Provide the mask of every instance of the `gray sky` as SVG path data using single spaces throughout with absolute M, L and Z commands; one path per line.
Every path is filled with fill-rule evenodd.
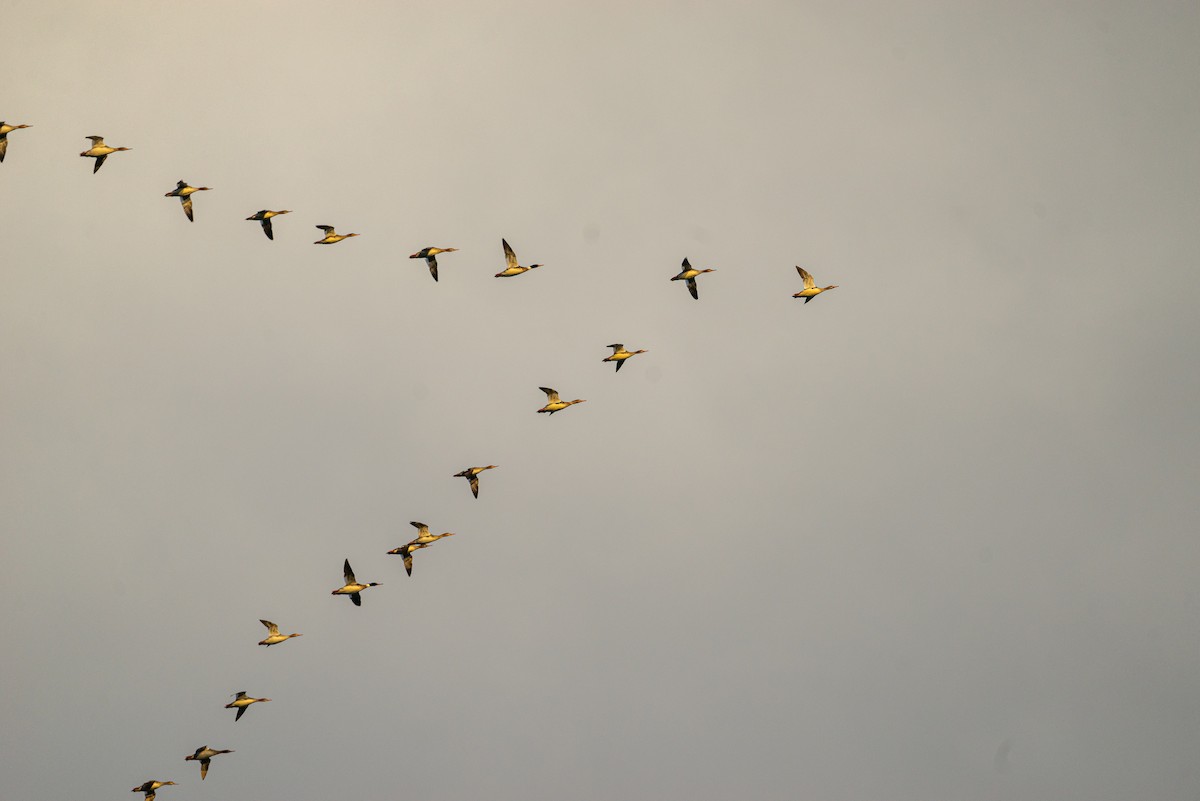
M 122 798 L 148 777 L 177 780 L 162 801 L 213 799 L 794 799 L 1194 799 L 1200 792 L 1196 371 L 1200 158 L 1200 11 L 1191 3 L 838 3 L 358 3 L 18 3 L 0 29 L 1 119 L 36 126 L 13 134 L 0 175 L 0 412 L 2 798 Z M 410 519 L 458 535 L 418 554 L 412 578 L 386 551 L 411 539 Z M 331 595 L 347 556 L 370 589 L 360 610 Z M 196 197 L 194 225 L 165 194 L 180 179 L 215 188 Z M 131 147 L 92 176 L 85 134 Z M 452 246 L 437 285 L 409 254 L 426 245 Z M 539 271 L 499 282 L 502 236 Z M 841 288 L 802 306 L 794 264 Z M 699 303 L 670 280 L 684 255 L 703 268 Z M 183 756 L 203 744 L 226 749 L 204 783 Z M 540 384 L 589 401 L 546 420 Z M 234 723 L 227 696 L 240 689 L 273 699 Z M 260 208 L 289 208 L 270 243 L 247 217 Z M 318 222 L 363 235 L 335 247 L 313 247 Z M 266 650 L 260 616 L 306 636 Z M 613 375 L 606 343 L 650 350 Z M 453 472 L 491 462 L 477 501 Z

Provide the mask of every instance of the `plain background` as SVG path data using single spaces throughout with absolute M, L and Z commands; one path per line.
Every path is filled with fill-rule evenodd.
M 0 119 L 35 126 L 13 133 L 0 176 L 0 510 L 3 522 L 0 617 L 0 797 L 25 799 L 122 798 L 148 777 L 178 781 L 160 799 L 480 799 L 1194 799 L 1200 791 L 1196 393 L 1200 11 L 1194 3 L 889 2 L 607 3 L 17 2 L 6 7 L 0 37 Z M 412 578 L 385 552 L 412 538 L 411 519 L 457 535 L 417 554 Z M 347 557 L 369 589 L 361 609 L 332 596 Z M 86 134 L 131 148 L 91 175 Z M 193 225 L 165 194 L 181 178 L 200 186 Z M 670 280 L 684 256 L 704 268 L 698 302 Z M 502 236 L 538 271 L 500 282 Z M 540 384 L 589 400 L 547 420 Z M 237 689 L 272 698 L 235 723 L 223 706 Z M 802 305 L 796 263 L 838 289 Z M 185 756 L 202 744 L 224 749 L 203 785 Z M 648 350 L 617 373 L 601 362 L 611 341 Z M 412 251 L 451 245 L 436 285 Z M 265 650 L 260 616 L 306 636 Z M 245 216 L 286 207 L 272 243 Z M 491 462 L 477 501 L 454 472 Z M 361 237 L 318 249 L 318 222 Z

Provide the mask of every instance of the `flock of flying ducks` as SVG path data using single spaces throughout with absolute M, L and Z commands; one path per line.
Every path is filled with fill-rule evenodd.
M 414 552 L 430 547 L 439 540 L 454 536 L 454 532 L 432 534 L 426 524 L 414 521 L 410 523 L 418 530 L 417 536 L 409 542 L 386 553 L 401 556 L 407 575 L 412 576 Z M 377 582 L 360 583 L 346 558 L 343 567 L 344 585 L 332 591 L 332 595 L 348 596 L 354 606 L 361 606 L 363 591 L 381 584 Z M 93 173 L 97 172 L 111 154 L 131 150 L 127 147 L 112 147 L 105 144 L 103 136 L 86 136 L 93 144 L 79 156 L 95 159 Z M 195 187 L 180 179 L 175 188 L 166 193 L 165 197 L 177 197 L 188 220 L 194 222 L 193 194 L 211 189 L 207 186 Z M 498 278 L 514 277 L 538 268 L 542 264 L 520 265 L 515 252 L 506 240 L 502 239 L 505 268 L 494 276 Z M 712 268 L 696 269 L 684 257 L 681 271 L 669 280 L 684 281 L 691 296 L 698 300 L 697 276 L 716 271 Z M 563 400 L 554 388 L 538 387 L 546 395 L 547 401 L 537 412 L 552 415 L 573 405 L 584 403 L 585 399 Z M 803 282 L 803 289 L 792 296 L 808 302 L 823 292 L 837 288 L 836 284 L 819 288 L 810 273 L 798 265 L 797 270 Z M 438 280 L 438 255 L 458 251 L 452 247 L 442 248 L 430 246 L 412 254 L 409 259 L 424 259 L 434 281 Z M 184 760 L 199 762 L 201 779 L 205 779 L 212 757 L 233 752 L 229 749 L 215 750 L 206 745 L 198 748 Z M 628 351 L 621 342 L 607 345 L 613 352 L 601 361 L 614 363 L 617 373 L 630 357 L 649 352 L 643 349 Z M 225 708 L 236 710 L 235 721 L 240 720 L 250 706 L 272 700 L 252 697 L 240 690 Z M 267 239 L 274 240 L 272 219 L 292 211 L 263 209 L 244 219 L 260 222 Z M 267 628 L 268 636 L 257 644 L 269 647 L 303 635 L 299 633 L 281 634 L 275 622 L 263 619 L 259 622 Z M 467 479 L 473 496 L 478 499 L 480 473 L 497 468 L 497 464 L 467 468 L 453 476 Z M 332 225 L 316 225 L 325 235 L 313 244 L 335 244 L 360 235 L 356 233 L 338 234 Z M 158 788 L 177 785 L 174 781 L 160 781 L 151 779 L 131 790 L 145 794 L 145 801 L 154 801 Z M 0 120 L 0 162 L 4 161 L 10 132 L 31 127 L 24 124 L 12 126 Z

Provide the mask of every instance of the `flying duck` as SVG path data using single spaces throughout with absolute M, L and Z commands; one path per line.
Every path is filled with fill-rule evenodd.
M 273 232 L 271 218 L 292 212 L 289 210 L 273 211 L 264 209 L 245 219 L 248 221 L 261 221 L 262 228 L 268 239 L 273 240 Z
M 133 788 L 130 792 L 142 792 L 145 796 L 145 801 L 154 801 L 156 794 L 156 790 L 165 786 L 176 786 L 176 782 L 170 781 L 165 782 L 154 780 L 148 780 L 141 785 Z
M 822 292 L 837 288 L 837 284 L 824 287 L 817 287 L 811 274 L 797 264 L 796 269 L 803 281 L 804 290 L 794 294 L 792 298 L 799 298 L 803 297 L 806 304 Z
M 682 262 L 682 271 L 671 279 L 672 281 L 679 280 L 684 280 L 692 297 L 698 300 L 698 291 L 695 279 L 698 275 L 715 271 L 711 268 L 701 270 L 697 270 L 691 267 L 689 260 L 685 257 Z
M 326 237 L 313 243 L 316 244 L 333 244 L 348 238 L 357 236 L 360 234 L 354 233 L 343 235 L 336 234 L 334 227 L 327 225 L 317 225 L 316 227 L 326 232 Z
M 189 761 L 194 760 L 199 761 L 202 782 L 206 776 L 210 763 L 212 757 L 221 754 L 233 753 L 233 750 L 216 750 L 208 748 L 208 746 L 201 746 L 191 755 L 185 756 L 185 761 Z
M 439 535 L 435 535 L 431 534 L 427 525 L 423 523 L 410 520 L 410 524 L 418 529 L 418 537 L 411 541 L 408 545 L 422 545 L 431 544 L 442 538 L 454 536 L 454 532 L 445 532 Z
M 249 706 L 255 703 L 272 701 L 268 698 L 250 698 L 245 691 L 240 691 L 236 693 L 235 700 L 224 707 L 227 709 L 233 708 L 238 709 L 235 718 L 235 723 L 239 720 Z
M 379 586 L 379 583 L 359 584 L 356 579 L 347 558 L 344 565 L 344 570 L 345 586 L 335 590 L 330 594 L 337 595 L 349 595 L 352 601 L 355 606 L 361 606 L 362 602 L 360 594 L 362 591 L 370 587 Z
M 519 266 L 517 258 L 514 252 L 506 240 L 502 239 L 502 244 L 505 256 L 506 265 L 506 269 L 501 272 L 496 274 L 495 277 L 509 277 L 519 275 L 530 270 L 538 268 L 542 264 L 533 264 L 527 267 Z
M 433 543 L 418 544 L 411 542 L 405 545 L 387 552 L 389 555 L 401 555 L 408 576 L 412 576 L 413 558 L 413 553 L 417 550 L 428 547 Z
M 623 344 L 617 343 L 606 346 L 613 349 L 613 354 L 601 360 L 604 362 L 616 362 L 616 373 L 620 370 L 625 361 L 632 356 L 647 352 L 646 350 L 639 350 L 630 352 L 625 349 Z
M 302 636 L 300 633 L 280 634 L 277 625 L 271 621 L 260 619 L 260 622 L 268 629 L 269 635 L 257 644 L 269 647 L 269 646 L 283 642 L 291 638 Z
M 546 405 L 537 411 L 540 413 L 547 413 L 551 415 L 574 404 L 585 402 L 585 399 L 577 399 L 569 401 L 564 401 L 560 400 L 558 392 L 552 388 L 542 387 L 538 388 L 547 395 L 548 401 Z
M 453 475 L 456 477 L 462 477 L 468 479 L 474 497 L 478 498 L 479 482 L 478 475 L 485 470 L 497 468 L 496 464 L 480 467 L 471 467 Z
M 85 137 L 92 141 L 92 147 L 84 152 L 80 153 L 80 157 L 91 157 L 96 159 L 93 171 L 94 175 L 98 171 L 106 159 L 111 153 L 131 150 L 131 148 L 123 147 L 112 147 L 105 145 L 103 137 L 94 135 Z
M 427 264 L 434 280 L 438 282 L 438 266 L 436 256 L 441 253 L 457 252 L 458 248 L 438 248 L 433 246 L 424 248 L 416 253 L 410 255 L 410 259 L 424 258 Z
M 4 161 L 7 145 L 7 135 L 11 132 L 16 130 L 28 128 L 33 126 L 24 124 L 18 125 L 10 125 L 0 120 L 0 164 Z
M 193 211 L 192 194 L 199 191 L 208 191 L 210 187 L 193 187 L 189 185 L 183 180 L 179 180 L 175 189 L 165 194 L 164 197 L 178 197 L 182 203 L 183 210 L 189 221 L 194 221 Z

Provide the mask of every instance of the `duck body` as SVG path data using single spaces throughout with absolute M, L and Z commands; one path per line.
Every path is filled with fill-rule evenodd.
M 4 161 L 8 142 L 7 138 L 8 134 L 16 130 L 28 128 L 33 126 L 24 124 L 14 125 L 7 124 L 6 122 L 0 121 L 0 164 Z
M 273 232 L 271 220 L 274 217 L 289 213 L 291 213 L 291 210 L 284 210 L 276 211 L 264 209 L 245 219 L 248 221 L 260 221 L 264 232 L 269 240 L 273 240 Z
M 806 304 L 818 295 L 824 292 L 837 288 L 837 285 L 831 285 L 824 287 L 816 287 L 814 278 L 803 268 L 797 265 L 796 269 L 802 279 L 804 287 L 802 291 L 794 294 L 792 298 L 803 298 Z
M 616 362 L 615 372 L 619 372 L 622 366 L 627 359 L 633 356 L 647 352 L 647 350 L 627 351 L 622 343 L 615 343 L 607 346 L 613 349 L 613 353 L 609 356 L 601 360 L 604 362 Z
M 216 750 L 208 748 L 208 746 L 201 746 L 191 755 L 185 756 L 185 761 L 189 761 L 194 760 L 200 762 L 201 776 L 202 781 L 205 779 L 212 757 L 223 754 L 233 753 L 233 750 Z
M 164 194 L 165 197 L 179 197 L 183 210 L 188 220 L 194 222 L 193 207 L 191 196 L 196 192 L 201 191 L 209 191 L 210 187 L 192 187 L 182 180 L 178 180 L 176 189 Z
M 557 391 L 551 388 L 545 387 L 538 388 L 547 395 L 547 404 L 537 411 L 540 413 L 546 413 L 551 415 L 568 407 L 575 404 L 586 402 L 585 399 L 577 399 L 569 401 L 565 401 L 561 400 Z
M 349 238 L 359 236 L 357 233 L 353 233 L 342 235 L 337 234 L 333 226 L 325 225 L 317 225 L 316 227 L 326 232 L 326 236 L 320 240 L 318 240 L 313 244 L 333 244 Z
M 408 258 L 413 259 L 421 258 L 425 260 L 430 271 L 431 275 L 436 283 L 438 280 L 438 265 L 436 257 L 438 254 L 445 253 L 456 252 L 458 248 L 440 248 L 431 246 L 425 248 L 413 254 Z
M 698 300 L 698 290 L 695 279 L 699 275 L 715 271 L 714 269 L 710 268 L 699 270 L 692 268 L 688 259 L 685 257 L 682 262 L 682 271 L 670 279 L 671 281 L 684 280 L 692 297 Z
M 268 698 L 250 698 L 245 691 L 239 691 L 236 695 L 235 700 L 225 706 L 226 710 L 232 708 L 237 710 L 235 718 L 235 723 L 239 720 L 245 712 L 248 707 L 256 703 L 272 701 Z
M 283 634 L 280 633 L 276 624 L 270 621 L 260 619 L 260 621 L 268 630 L 268 636 L 257 644 L 269 647 L 269 646 L 283 642 L 291 638 L 299 637 L 304 635 L 299 633 Z
M 362 584 L 357 582 L 351 567 L 347 559 L 344 564 L 344 570 L 345 586 L 335 590 L 330 594 L 337 595 L 348 595 L 355 606 L 361 606 L 362 602 L 360 593 L 369 587 L 379 586 L 379 583 Z
M 80 153 L 80 157 L 90 157 L 96 159 L 94 166 L 93 175 L 99 170 L 108 156 L 113 153 L 131 150 L 131 148 L 123 147 L 115 147 L 107 146 L 101 136 L 94 135 L 85 137 L 92 141 L 92 148 Z
M 522 274 L 544 265 L 538 264 L 534 264 L 527 266 L 520 266 L 514 251 L 504 238 L 502 241 L 502 247 L 505 255 L 506 267 L 502 272 L 496 274 L 495 277 L 510 277 Z
M 468 479 L 473 496 L 478 499 L 479 480 L 478 476 L 483 471 L 496 468 L 496 464 L 480 467 L 471 467 L 458 473 L 454 474 L 454 477 L 462 477 Z

